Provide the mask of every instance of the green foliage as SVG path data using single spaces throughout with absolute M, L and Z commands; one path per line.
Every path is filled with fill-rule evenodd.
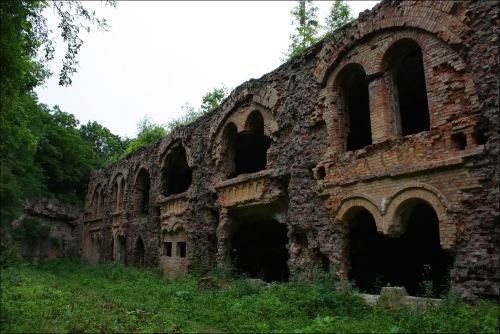
M 50 232 L 50 228 L 46 225 L 42 224 L 39 220 L 32 218 L 24 218 L 21 222 L 19 228 L 13 230 L 13 237 L 17 239 L 22 239 L 27 241 L 32 242 L 38 239 L 48 238 Z
M 220 88 L 215 88 L 211 91 L 204 94 L 202 98 L 202 103 L 200 107 L 200 113 L 205 114 L 212 110 L 216 108 L 228 94 L 229 92 L 228 88 L 223 84 Z
M 106 22 L 85 9 L 80 1 L 67 2 L 26 1 L 0 1 L 0 93 L 0 166 L 0 222 L 2 226 L 10 222 L 18 215 L 23 201 L 27 198 L 50 194 L 74 201 L 82 197 L 85 178 L 92 163 L 89 159 L 90 147 L 84 143 L 76 127 L 77 123 L 73 115 L 64 113 L 56 107 L 52 110 L 39 103 L 33 89 L 41 84 L 51 74 L 48 68 L 48 63 L 53 57 L 54 51 L 51 32 L 48 28 L 43 12 L 51 6 L 60 17 L 59 28 L 68 47 L 60 75 L 60 84 L 71 84 L 71 76 L 76 70 L 77 64 L 76 57 L 83 41 L 79 38 L 80 28 L 89 31 L 91 26 L 106 28 Z M 116 3 L 108 1 L 112 6 Z
M 107 128 L 94 121 L 90 122 L 80 127 L 80 132 L 82 137 L 91 144 L 93 155 L 94 168 L 98 169 L 102 168 L 119 159 L 127 147 L 129 140 L 128 138 L 123 138 L 114 134 Z
M 316 15 L 317 7 L 313 4 L 311 0 L 298 0 L 297 5 L 292 9 L 291 13 L 293 16 L 293 25 L 295 25 L 295 33 L 290 36 L 291 42 L 287 55 L 289 59 L 293 58 L 303 53 L 306 49 L 314 44 L 319 40 L 318 38 L 319 24 Z
M 296 5 L 291 12 L 293 19 L 292 25 L 295 27 L 295 33 L 290 36 L 291 42 L 287 55 L 287 59 L 291 59 L 302 54 L 308 48 L 324 38 L 335 38 L 335 34 L 346 24 L 353 20 L 351 9 L 345 0 L 333 0 L 329 13 L 325 20 L 325 26 L 320 25 L 316 15 L 317 7 L 315 7 L 311 0 L 298 0 Z M 326 30 L 325 34 L 321 32 Z
M 151 120 L 147 115 L 137 123 L 137 129 L 138 133 L 136 138 L 129 141 L 125 150 L 122 156 L 125 156 L 133 152 L 139 148 L 143 146 L 150 145 L 157 142 L 160 139 L 166 135 L 166 131 L 164 127 L 151 121 Z
M 223 99 L 227 97 L 229 93 L 229 89 L 223 84 L 220 88 L 215 88 L 211 91 L 204 94 L 202 98 L 202 103 L 199 109 L 197 110 L 191 105 L 187 103 L 181 107 L 183 112 L 182 116 L 171 121 L 167 123 L 166 127 L 170 132 L 174 129 L 179 126 L 190 124 L 205 114 L 217 107 L 221 103 Z
M 327 36 L 334 36 L 336 32 L 342 28 L 346 24 L 353 20 L 351 9 L 345 1 L 341 0 L 334 0 L 331 6 L 328 17 L 326 19 Z
M 3 270 L 1 277 L 2 309 L 0 320 L 1 332 L 211 332 L 362 333 L 497 333 L 499 306 L 491 302 L 481 301 L 474 306 L 459 303 L 453 298 L 447 299 L 439 305 L 430 305 L 425 308 L 406 306 L 394 311 L 366 305 L 350 286 L 342 286 L 325 277 L 326 281 L 264 284 L 256 280 L 240 279 L 226 281 L 220 288 L 202 292 L 197 292 L 197 277 L 183 276 L 170 280 L 162 279 L 158 269 L 150 269 L 127 267 L 117 263 L 89 266 L 76 259 L 66 259 L 57 261 L 34 264 L 19 263 Z

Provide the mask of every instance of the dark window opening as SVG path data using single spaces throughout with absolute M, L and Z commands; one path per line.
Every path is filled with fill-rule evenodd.
M 278 281 L 287 281 L 289 277 L 289 272 L 287 263 L 289 256 L 286 246 L 288 242 L 287 231 L 286 225 L 280 223 L 269 217 L 252 216 L 250 217 L 242 217 L 235 226 L 231 242 L 232 244 L 231 259 L 234 268 L 252 278 L 260 278 L 267 282 Z
M 307 248 L 308 246 L 308 239 L 306 233 L 298 233 L 296 232 L 292 234 L 292 240 L 294 240 L 296 244 L 300 245 L 302 247 Z
M 233 159 L 232 164 L 230 161 L 229 178 L 231 178 L 241 174 L 252 173 L 265 169 L 267 164 L 267 152 L 270 146 L 270 139 L 264 135 L 264 121 L 259 111 L 253 111 L 248 118 L 246 129 L 240 133 L 235 133 L 236 128 L 227 131 L 227 136 L 226 140 L 228 145 L 227 152 L 228 159 Z
M 466 136 L 465 134 L 460 132 L 461 133 L 456 133 L 451 135 L 451 139 L 455 150 L 463 150 L 465 149 L 467 145 L 467 141 Z
M 315 262 L 318 263 L 322 271 L 328 273 L 330 270 L 330 261 L 327 255 L 326 255 L 322 253 L 318 253 L 315 258 Z
M 186 256 L 186 242 L 177 242 L 177 255 L 178 257 L 185 258 Z
M 182 193 L 187 191 L 192 182 L 192 171 L 187 162 L 186 151 L 182 145 L 177 145 L 167 156 L 165 160 L 165 166 L 163 172 L 164 195 L 167 196 Z
M 172 242 L 164 242 L 163 255 L 169 257 L 173 256 L 172 255 Z
M 404 286 L 410 295 L 424 295 L 424 282 L 431 283 L 433 296 L 437 297 L 446 291 L 449 278 L 448 276 L 452 261 L 451 256 L 440 247 L 438 219 L 433 209 L 426 204 L 420 203 L 411 206 L 406 213 L 407 221 L 402 223 L 407 227 L 405 233 L 397 238 L 384 236 L 377 233 L 374 219 L 368 211 L 362 210 L 355 214 L 350 220 L 349 245 L 349 253 L 351 264 L 349 276 L 363 292 L 378 293 L 381 287 L 388 285 L 395 286 Z
M 126 241 L 124 237 L 118 237 L 119 245 L 119 260 L 124 264 L 126 264 Z
M 145 169 L 141 169 L 137 176 L 136 185 L 137 197 L 137 202 L 138 210 L 140 214 L 148 214 L 149 208 L 149 200 L 150 184 L 150 180 L 149 173 Z
M 393 69 L 394 91 L 398 107 L 400 127 L 402 136 L 419 133 L 430 129 L 430 122 L 423 61 L 421 49 L 413 42 L 405 40 L 396 45 L 391 52 L 393 61 L 392 67 Z
M 478 145 L 482 145 L 486 143 L 488 139 L 484 131 L 477 131 L 473 133 L 473 137 L 476 144 Z
M 144 261 L 145 251 L 144 244 L 142 238 L 138 238 L 136 243 L 135 252 L 135 265 L 138 266 L 144 266 Z
M 326 176 L 326 172 L 325 167 L 321 166 L 317 169 L 317 176 L 319 180 L 324 180 Z
M 352 151 L 360 149 L 368 145 L 372 144 L 371 128 L 369 102 L 368 80 L 365 72 L 359 65 L 353 65 L 346 69 L 346 72 L 343 76 L 341 87 L 341 95 L 343 99 L 343 107 L 345 123 L 346 141 L 346 151 Z

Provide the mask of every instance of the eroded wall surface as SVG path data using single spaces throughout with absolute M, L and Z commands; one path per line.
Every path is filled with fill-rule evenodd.
M 436 247 L 452 260 L 447 272 L 452 286 L 464 292 L 488 296 L 499 295 L 499 242 L 500 238 L 498 182 L 498 5 L 494 2 L 383 1 L 371 11 L 365 11 L 334 38 L 323 41 L 260 79 L 248 81 L 235 89 L 219 107 L 190 125 L 178 128 L 154 145 L 142 148 L 106 169 L 94 172 L 89 185 L 83 222 L 82 256 L 92 262 L 120 260 L 128 264 L 161 266 L 167 276 L 190 270 L 231 264 L 252 270 L 261 268 L 263 276 L 286 279 L 291 272 L 308 275 L 316 270 L 332 270 L 340 278 L 353 278 L 353 231 L 355 224 L 373 224 L 377 237 L 393 242 L 412 229 L 408 224 L 419 224 L 414 208 L 430 208 L 436 224 Z M 286 225 L 287 272 L 272 269 L 281 265 L 265 259 L 255 262 L 240 263 L 253 246 L 240 242 L 237 250 L 233 238 L 243 225 L 254 223 L 266 233 L 265 221 Z M 386 267 L 385 257 L 392 258 L 391 247 L 376 260 Z M 423 96 L 416 93 L 418 77 L 424 84 Z M 422 239 L 421 248 L 424 253 L 430 242 Z M 255 247 L 259 247 L 260 237 L 252 236 Z M 269 248 L 270 257 L 282 251 Z M 420 247 L 419 240 L 412 239 L 413 247 Z

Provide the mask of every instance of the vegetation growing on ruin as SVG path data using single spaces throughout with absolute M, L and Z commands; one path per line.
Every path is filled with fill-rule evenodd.
M 429 306 L 425 309 L 411 306 L 391 310 L 380 307 L 367 306 L 350 286 L 334 284 L 326 277 L 319 278 L 315 283 L 296 282 L 292 283 L 274 283 L 268 286 L 257 280 L 239 279 L 218 279 L 218 287 L 201 292 L 197 290 L 197 277 L 183 276 L 171 281 L 162 279 L 158 269 L 142 269 L 127 267 L 117 263 L 89 266 L 77 260 L 64 260 L 55 262 L 27 263 L 17 264 L 4 270 L 1 277 L 2 309 L 0 323 L 2 332 L 228 332 L 295 332 L 404 333 L 413 332 L 436 333 L 498 333 L 498 305 L 487 301 L 480 301 L 475 305 L 462 304 L 449 296 L 440 306 Z

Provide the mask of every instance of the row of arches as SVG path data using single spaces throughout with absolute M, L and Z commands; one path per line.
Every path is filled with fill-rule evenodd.
M 438 296 L 446 291 L 449 278 L 449 271 L 453 263 L 451 254 L 443 249 L 440 244 L 439 223 L 435 210 L 426 202 L 420 201 L 404 208 L 405 216 L 404 227 L 404 233 L 398 236 L 387 236 L 378 232 L 373 215 L 366 208 L 358 207 L 353 208 L 345 222 L 347 231 L 347 256 L 349 263 L 348 278 L 353 281 L 363 291 L 377 294 L 382 286 L 404 286 L 410 295 L 416 295 L 425 292 L 424 284 L 430 282 L 434 295 Z
M 258 172 L 265 169 L 267 165 L 267 152 L 270 146 L 271 140 L 264 132 L 265 123 L 262 114 L 255 109 L 247 118 L 245 128 L 239 132 L 234 123 L 230 122 L 226 125 L 223 131 L 223 142 L 226 159 L 224 163 L 224 174 L 223 178 L 228 179 L 242 174 Z M 193 177 L 193 171 L 188 161 L 186 149 L 180 141 L 170 146 L 162 160 L 161 171 L 162 195 L 169 196 L 186 192 L 192 183 Z M 149 209 L 149 203 L 151 184 L 151 178 L 147 168 L 141 167 L 135 176 L 133 189 L 135 210 L 141 214 L 147 214 Z M 121 212 L 124 208 L 126 188 L 126 178 L 123 173 L 119 173 L 114 176 L 112 184 L 112 200 L 114 212 Z M 103 203 L 102 185 L 97 185 L 92 196 L 100 196 L 98 201 L 93 199 L 91 205 L 96 214 L 99 200 Z
M 118 261 L 124 264 L 138 266 L 144 266 L 146 262 L 145 256 L 146 256 L 144 240 L 140 236 L 135 239 L 133 246 L 132 258 L 128 258 L 127 253 L 127 239 L 124 234 L 116 234 L 113 238 L 111 243 L 112 257 L 113 261 Z
M 403 39 L 394 44 L 383 57 L 385 70 L 388 74 L 388 86 L 391 92 L 389 102 L 392 106 L 393 118 L 395 125 L 394 131 L 396 135 L 403 136 L 419 133 L 430 129 L 430 121 L 422 51 L 418 44 L 414 41 L 409 39 Z M 353 151 L 372 144 L 372 123 L 371 116 L 376 110 L 370 111 L 370 94 L 369 83 L 370 79 L 361 65 L 356 63 L 352 63 L 344 66 L 336 78 L 335 88 L 337 91 L 339 112 L 344 118 L 344 150 Z M 373 104 L 373 108 L 379 108 Z

